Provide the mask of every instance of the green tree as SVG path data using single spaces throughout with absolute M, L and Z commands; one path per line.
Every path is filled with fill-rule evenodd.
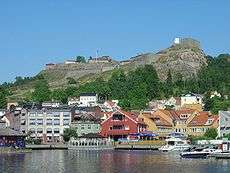
M 68 84 L 72 85 L 73 84 L 77 84 L 76 80 L 71 77 L 67 77 L 69 78 L 66 78 L 68 82 Z
M 53 100 L 60 101 L 63 103 L 67 103 L 68 99 L 68 96 L 64 89 L 56 89 L 52 91 L 51 97 Z
M 84 56 L 77 56 L 76 58 L 76 62 L 86 63 L 86 60 Z
M 6 95 L 7 97 L 7 93 L 6 90 L 2 87 L 0 85 L 0 108 L 6 108 L 7 100 Z
M 117 99 L 121 99 L 125 98 L 126 95 L 128 90 L 127 89 L 127 81 L 126 76 L 124 72 L 125 71 L 118 69 L 120 70 L 117 70 L 113 72 L 111 77 L 108 81 L 108 87 L 109 87 L 111 92 L 110 94 L 111 98 Z
M 49 86 L 46 80 L 40 80 L 35 84 L 35 88 L 33 93 L 32 91 L 32 100 L 37 102 L 41 102 L 40 103 L 45 101 L 49 101 L 50 100 L 51 92 L 49 89 Z
M 217 129 L 213 128 L 208 129 L 205 133 L 204 136 L 205 137 L 211 139 L 216 139 L 217 135 L 218 137 Z
M 71 128 L 66 128 L 65 130 L 64 128 L 63 138 L 65 142 L 68 142 L 69 141 L 71 137 L 77 138 L 78 137 L 77 132 L 75 129 Z

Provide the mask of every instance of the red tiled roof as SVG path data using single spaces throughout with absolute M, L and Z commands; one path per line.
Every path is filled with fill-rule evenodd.
M 180 119 L 180 115 L 183 114 L 191 114 L 195 112 L 197 110 L 189 109 L 182 109 L 180 110 L 161 110 L 164 114 L 168 115 L 172 120 L 179 120 Z
M 156 125 L 159 126 L 165 126 L 172 127 L 172 124 L 166 120 L 162 117 L 157 114 L 154 114 L 154 115 L 150 113 L 145 113 L 144 115 L 153 120 Z
M 188 126 L 203 126 L 207 123 L 208 119 L 212 119 L 212 123 L 208 125 L 212 125 L 215 121 L 217 121 L 219 117 L 216 115 L 210 115 L 210 113 L 208 112 L 202 111 L 204 112 L 199 112 L 197 116 L 196 116 L 189 122 Z
M 138 115 L 132 112 L 128 112 L 123 110 L 117 110 L 120 112 L 123 114 L 124 114 L 133 120 L 140 124 L 146 124 L 142 121 L 144 120 L 141 120 L 139 117 L 138 119 Z

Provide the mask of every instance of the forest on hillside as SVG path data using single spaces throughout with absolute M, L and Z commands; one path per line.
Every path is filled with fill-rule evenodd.
M 69 79 L 69 86 L 66 88 L 55 89 L 51 91 L 47 82 L 42 76 L 38 76 L 31 78 L 24 78 L 18 77 L 15 83 L 6 84 L 6 83 L 0 86 L 0 108 L 6 107 L 7 97 L 11 94 L 10 87 L 19 85 L 27 82 L 28 81 L 36 79 L 36 83 L 34 87 L 34 91 L 27 94 L 25 98 L 22 102 L 40 102 L 53 100 L 57 100 L 66 103 L 69 97 L 76 97 L 85 92 L 93 92 L 98 94 L 102 99 L 118 99 L 121 107 L 127 110 L 138 110 L 146 108 L 149 101 L 156 99 L 164 99 L 173 96 L 179 96 L 191 92 L 197 93 L 205 95 L 205 109 L 216 113 L 220 110 L 225 110 L 230 107 L 230 54 L 222 54 L 216 57 L 207 56 L 208 62 L 208 66 L 204 67 L 198 72 L 197 76 L 189 79 L 183 79 L 182 75 L 178 74 L 174 77 L 169 70 L 167 79 L 164 81 L 160 81 L 156 71 L 152 65 L 146 65 L 142 67 L 139 67 L 135 70 L 126 73 L 121 69 L 116 69 L 112 74 L 108 81 L 103 80 L 102 78 L 98 78 L 95 80 L 78 86 L 76 81 Z M 210 99 L 210 91 L 218 91 L 224 97 L 218 98 L 215 97 Z

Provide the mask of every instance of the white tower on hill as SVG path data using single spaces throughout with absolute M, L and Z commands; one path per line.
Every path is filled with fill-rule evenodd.
M 178 37 L 174 39 L 174 44 L 180 44 L 180 37 L 179 39 Z

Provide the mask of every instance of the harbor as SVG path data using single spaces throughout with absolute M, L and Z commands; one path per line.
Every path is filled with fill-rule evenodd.
M 230 159 L 181 159 L 178 153 L 168 153 L 156 151 L 140 151 L 136 150 L 132 151 L 124 150 L 102 150 L 98 151 L 80 150 L 34 150 L 30 153 L 1 155 L 0 160 L 0 172 L 16 172 L 20 173 L 27 172 L 72 172 L 91 173 L 99 172 L 104 173 L 112 172 L 110 173 L 122 172 L 139 173 L 143 172 L 148 173 L 156 172 L 161 173 L 195 173 L 229 173 Z

